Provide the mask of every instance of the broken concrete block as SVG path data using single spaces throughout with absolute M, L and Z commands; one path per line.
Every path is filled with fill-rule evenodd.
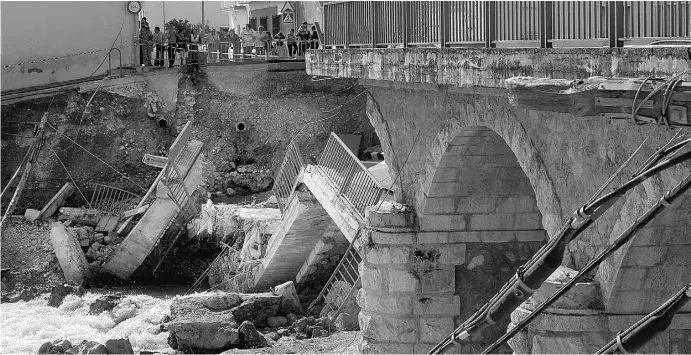
M 293 282 L 289 280 L 288 282 L 278 285 L 274 289 L 274 293 L 282 298 L 281 301 L 281 307 L 280 307 L 282 314 L 292 313 L 297 314 L 302 314 L 303 312 L 301 304 L 299 299 Z
M 80 244 L 76 237 L 66 230 L 64 225 L 58 223 L 54 223 L 51 229 L 51 243 L 67 281 L 80 284 L 84 279 L 90 277 L 89 265 L 83 252 Z
M 69 182 L 64 185 L 54 197 L 48 202 L 40 212 L 38 218 L 45 219 L 51 216 L 64 204 L 66 199 L 73 193 L 75 189 L 73 185 Z
M 92 226 L 96 226 L 98 222 L 101 217 L 101 213 L 99 210 L 91 209 L 86 209 L 67 207 L 63 207 L 59 209 L 59 213 L 58 220 L 61 221 L 67 220 L 71 220 L 76 223 Z
M 189 297 L 175 299 L 171 305 L 171 319 L 167 326 L 170 333 L 168 343 L 172 348 L 180 350 L 186 347 L 192 348 L 196 352 L 219 352 L 227 349 L 239 343 L 239 335 L 234 319 L 230 310 L 212 311 L 205 305 L 206 297 Z
M 35 221 L 39 217 L 40 213 L 40 211 L 33 209 L 26 209 L 25 212 L 24 216 L 25 220 L 31 222 Z
M 235 293 L 226 293 L 228 294 L 215 295 L 211 296 L 204 301 L 204 305 L 208 308 L 216 311 L 227 310 L 237 306 L 243 302 L 239 294 Z
M 340 313 L 337 318 L 334 325 L 337 331 L 350 331 L 359 330 L 359 324 L 357 315 L 353 316 L 349 314 L 345 313 Z

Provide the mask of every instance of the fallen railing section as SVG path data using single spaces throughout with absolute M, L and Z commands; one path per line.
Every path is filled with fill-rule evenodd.
M 100 184 L 94 184 L 94 190 L 90 204 L 90 208 L 99 210 L 107 214 L 119 215 L 128 210 L 135 208 L 141 197 L 141 196 L 135 194 L 121 189 Z
M 347 199 L 355 208 L 362 217 L 364 217 L 365 208 L 374 205 L 380 201 L 383 196 L 384 189 L 376 179 L 335 133 L 331 133 L 331 136 L 319 160 L 318 164 L 329 178 L 333 181 L 339 190 L 339 193 Z
M 278 171 L 274 180 L 273 191 L 280 209 L 283 214 L 297 182 L 297 179 L 304 165 L 302 157 L 296 142 L 293 141 L 288 145 L 287 150 L 282 163 Z

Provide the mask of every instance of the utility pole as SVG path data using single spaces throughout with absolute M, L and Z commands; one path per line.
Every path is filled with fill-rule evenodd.
M 35 163 L 39 153 L 44 143 L 44 128 L 48 118 L 48 111 L 43 116 L 40 122 L 37 130 L 34 135 L 34 139 L 29 149 L 29 159 L 13 196 L 9 203 L 5 214 L 0 222 L 0 226 L 4 225 L 5 221 L 13 212 L 29 177 L 33 164 Z
M 205 27 L 205 22 L 204 5 L 204 1 L 201 1 L 201 9 L 202 27 L 202 31 L 200 32 L 203 32 L 203 30 Z
M 163 15 L 163 19 L 164 29 L 166 24 L 165 15 L 165 1 L 162 1 L 162 7 Z M 165 29 L 164 30 L 165 32 Z

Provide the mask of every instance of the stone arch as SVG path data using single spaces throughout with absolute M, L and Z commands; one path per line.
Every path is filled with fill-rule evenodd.
M 463 263 L 454 267 L 454 296 L 458 303 L 458 312 L 454 318 L 455 326 L 474 313 L 485 302 L 490 299 L 515 272 L 518 267 L 529 259 L 548 239 L 533 185 L 510 146 L 499 134 L 486 126 L 474 125 L 463 129 L 449 141 L 438 163 L 420 210 L 418 243 L 448 243 L 440 249 L 459 251 L 458 246 L 462 245 L 465 253 Z M 485 336 L 485 341 L 493 341 L 504 333 L 509 322 L 508 320 L 492 327 Z M 471 352 L 481 352 L 486 344 L 473 344 L 467 350 Z
M 613 314 L 633 314 L 642 315 L 650 312 L 662 304 L 683 286 L 691 283 L 691 240 L 688 229 L 691 225 L 691 198 L 687 193 L 661 213 L 635 235 L 630 243 L 605 261 L 598 271 L 598 278 L 601 282 L 606 312 Z M 616 238 L 665 193 L 660 186 L 671 186 L 671 176 L 656 177 L 645 182 L 643 186 L 633 191 L 626 199 L 609 239 Z M 680 312 L 685 313 L 691 312 L 691 303 Z M 673 174 L 679 177 L 683 174 Z
M 472 231 L 540 231 L 540 240 L 544 240 L 546 235 L 542 226 L 542 218 L 531 183 L 511 149 L 499 135 L 487 127 L 475 126 L 464 129 L 450 142 L 436 170 L 422 209 L 421 230 L 448 227 L 451 231 L 463 225 L 460 229 Z M 531 236 L 531 241 L 535 241 L 536 236 Z

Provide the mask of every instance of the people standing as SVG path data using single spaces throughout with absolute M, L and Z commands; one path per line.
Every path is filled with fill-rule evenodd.
M 234 29 L 230 29 L 228 37 L 229 37 L 230 44 L 232 45 L 233 57 L 234 58 L 241 53 L 241 46 L 242 48 L 241 40 L 240 36 L 237 35 Z M 227 54 L 227 49 L 226 52 Z
M 150 30 L 147 23 L 143 19 L 142 23 L 142 27 L 140 30 L 139 38 L 141 46 L 140 56 L 141 64 L 144 66 L 151 66 L 151 53 L 153 50 L 153 35 Z
M 252 29 L 250 24 L 247 24 L 245 28 L 241 31 L 240 35 L 242 42 L 243 50 L 243 54 L 246 56 L 250 55 L 254 46 L 254 37 L 255 33 Z
M 296 55 L 298 51 L 297 40 L 294 29 L 290 29 L 290 30 L 286 38 L 287 38 L 287 42 L 288 52 L 289 56 L 292 57 Z
M 216 29 L 217 28 L 213 28 L 209 34 L 207 35 L 208 51 L 210 53 L 214 53 L 215 58 L 214 58 L 216 62 L 220 61 L 220 47 L 219 49 L 220 36 Z
M 155 27 L 155 30 L 153 36 L 153 40 L 155 44 L 156 57 L 154 65 L 158 67 L 164 66 L 164 56 L 163 52 L 164 44 L 166 39 L 165 34 L 161 32 L 159 27 Z
M 191 36 L 190 34 L 190 44 L 189 48 L 190 54 L 190 63 L 193 64 L 197 64 L 200 58 L 199 51 L 200 36 L 199 31 L 197 28 L 193 28 Z
M 177 51 L 180 52 L 180 65 L 183 66 L 186 64 L 187 50 L 187 44 L 189 41 L 189 34 L 185 33 L 186 32 L 184 29 L 180 29 L 176 34 L 177 42 Z
M 282 32 L 278 32 L 274 38 L 275 39 L 276 49 L 276 54 L 280 57 L 285 57 L 287 56 L 287 52 L 286 47 L 284 43 L 285 37 Z
M 316 29 L 316 26 L 312 26 L 311 28 L 312 32 L 310 38 L 310 48 L 313 49 L 318 49 L 319 47 L 319 35 Z
M 169 68 L 173 68 L 175 60 L 176 55 L 177 39 L 177 33 L 171 24 L 168 24 L 166 28 L 166 33 L 168 44 L 168 48 Z
M 266 37 L 265 29 L 263 26 L 259 26 L 259 30 L 254 33 L 254 39 L 253 37 L 255 51 L 258 56 L 260 55 L 264 55 L 265 54 L 264 49 L 265 49 Z
M 307 23 L 306 21 L 301 24 L 301 25 L 298 31 L 297 35 L 299 39 L 299 48 L 298 55 L 303 56 L 305 55 L 306 50 L 308 47 L 308 43 L 311 37 L 310 33 L 307 28 Z

